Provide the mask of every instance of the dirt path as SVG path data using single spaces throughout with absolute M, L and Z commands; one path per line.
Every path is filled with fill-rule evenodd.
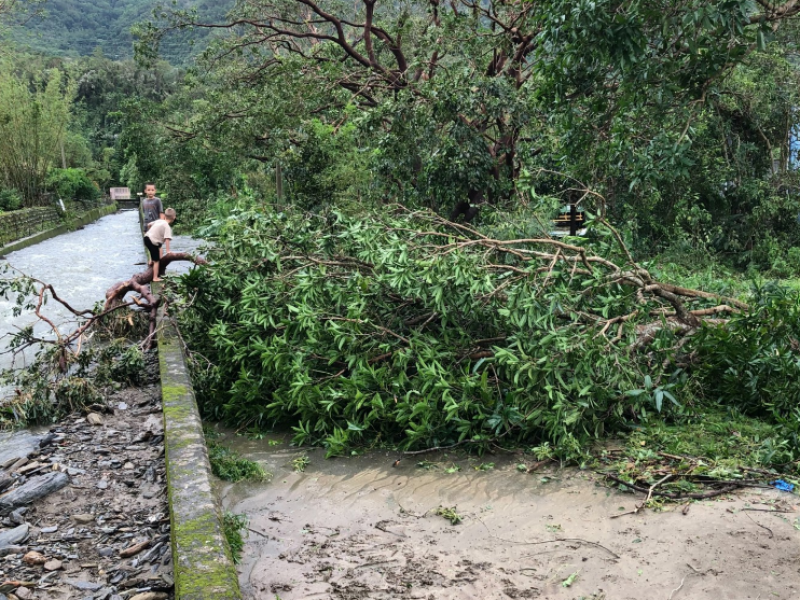
M 394 453 L 325 461 L 319 452 L 309 453 L 310 463 L 305 473 L 293 472 L 291 463 L 298 451 L 268 446 L 267 442 L 239 441 L 235 449 L 260 462 L 275 475 L 270 483 L 228 486 L 223 492 L 227 509 L 250 516 L 250 530 L 239 574 L 246 599 L 293 600 L 302 598 L 367 599 L 411 598 L 430 599 L 488 599 L 525 598 L 637 600 L 644 599 L 794 599 L 800 595 L 800 522 L 797 496 L 772 490 L 752 490 L 719 500 L 693 503 L 685 516 L 678 505 L 613 519 L 609 516 L 633 509 L 639 497 L 609 491 L 591 474 L 574 470 L 520 473 L 514 460 L 500 461 L 490 470 L 478 471 L 481 460 L 441 457 L 427 470 L 408 460 L 393 468 Z M 464 521 L 454 525 L 434 512 L 439 506 L 454 507 Z M 760 511 L 777 509 L 791 512 L 770 514 Z

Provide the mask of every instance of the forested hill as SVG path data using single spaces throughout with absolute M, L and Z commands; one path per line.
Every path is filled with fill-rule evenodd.
M 153 9 L 159 4 L 159 0 L 45 0 L 43 17 L 32 19 L 15 29 L 12 36 L 21 45 L 49 54 L 73 56 L 92 54 L 99 47 L 108 58 L 121 59 L 132 57 L 133 52 L 131 26 L 149 18 Z M 162 56 L 174 63 L 182 63 L 204 45 L 208 32 L 204 31 L 200 33 L 176 35 L 163 43 Z M 194 9 L 203 17 L 209 19 L 221 19 L 232 4 L 233 0 L 182 0 L 178 2 L 188 9 Z

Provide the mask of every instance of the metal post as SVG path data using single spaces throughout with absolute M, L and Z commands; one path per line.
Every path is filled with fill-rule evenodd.
M 574 203 L 570 205 L 570 236 L 577 236 L 577 209 Z

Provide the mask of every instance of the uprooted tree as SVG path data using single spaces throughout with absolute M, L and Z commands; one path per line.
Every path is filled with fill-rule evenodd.
M 634 260 L 617 231 L 600 217 L 590 223 L 588 238 L 553 239 L 533 212 L 497 213 L 480 230 L 397 206 L 386 211 L 350 216 L 336 212 L 311 215 L 292 209 L 243 211 L 215 224 L 205 232 L 215 240 L 208 264 L 181 277 L 169 294 L 184 306 L 176 314 L 191 353 L 197 395 L 205 415 L 243 427 L 292 426 L 296 443 L 322 443 L 333 456 L 363 444 L 390 443 L 409 449 L 471 444 L 483 447 L 504 443 L 549 444 L 565 457 L 584 453 L 588 441 L 654 416 L 688 412 L 703 401 L 731 405 L 750 413 L 772 416 L 796 435 L 800 397 L 800 299 L 774 286 L 758 290 L 745 301 L 660 281 L 653 268 Z M 153 316 L 158 303 L 146 286 L 153 273 L 143 272 L 109 289 L 104 306 L 90 312 L 70 311 L 86 319 L 77 329 L 54 340 L 35 339 L 30 332 L 17 338 L 22 344 L 44 343 L 75 365 L 83 365 L 79 348 L 88 331 L 133 302 L 138 313 Z M 52 391 L 69 402 L 90 385 L 65 385 L 71 374 L 58 370 L 56 378 L 34 391 L 43 402 Z M 37 315 L 49 286 L 40 283 L 34 296 Z M 153 319 L 148 334 L 141 332 L 143 347 L 152 341 Z M 129 291 L 139 295 L 131 303 L 123 300 Z

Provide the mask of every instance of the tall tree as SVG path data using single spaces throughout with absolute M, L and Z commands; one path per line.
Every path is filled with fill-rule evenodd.
M 9 65 L 5 63 L 0 70 L 0 172 L 6 184 L 18 190 L 23 196 L 25 203 L 30 205 L 36 202 L 42 193 L 48 171 L 60 155 L 61 146 L 67 133 L 75 90 L 74 84 L 66 82 L 59 70 L 50 70 L 31 85 L 28 80 L 13 73 Z

